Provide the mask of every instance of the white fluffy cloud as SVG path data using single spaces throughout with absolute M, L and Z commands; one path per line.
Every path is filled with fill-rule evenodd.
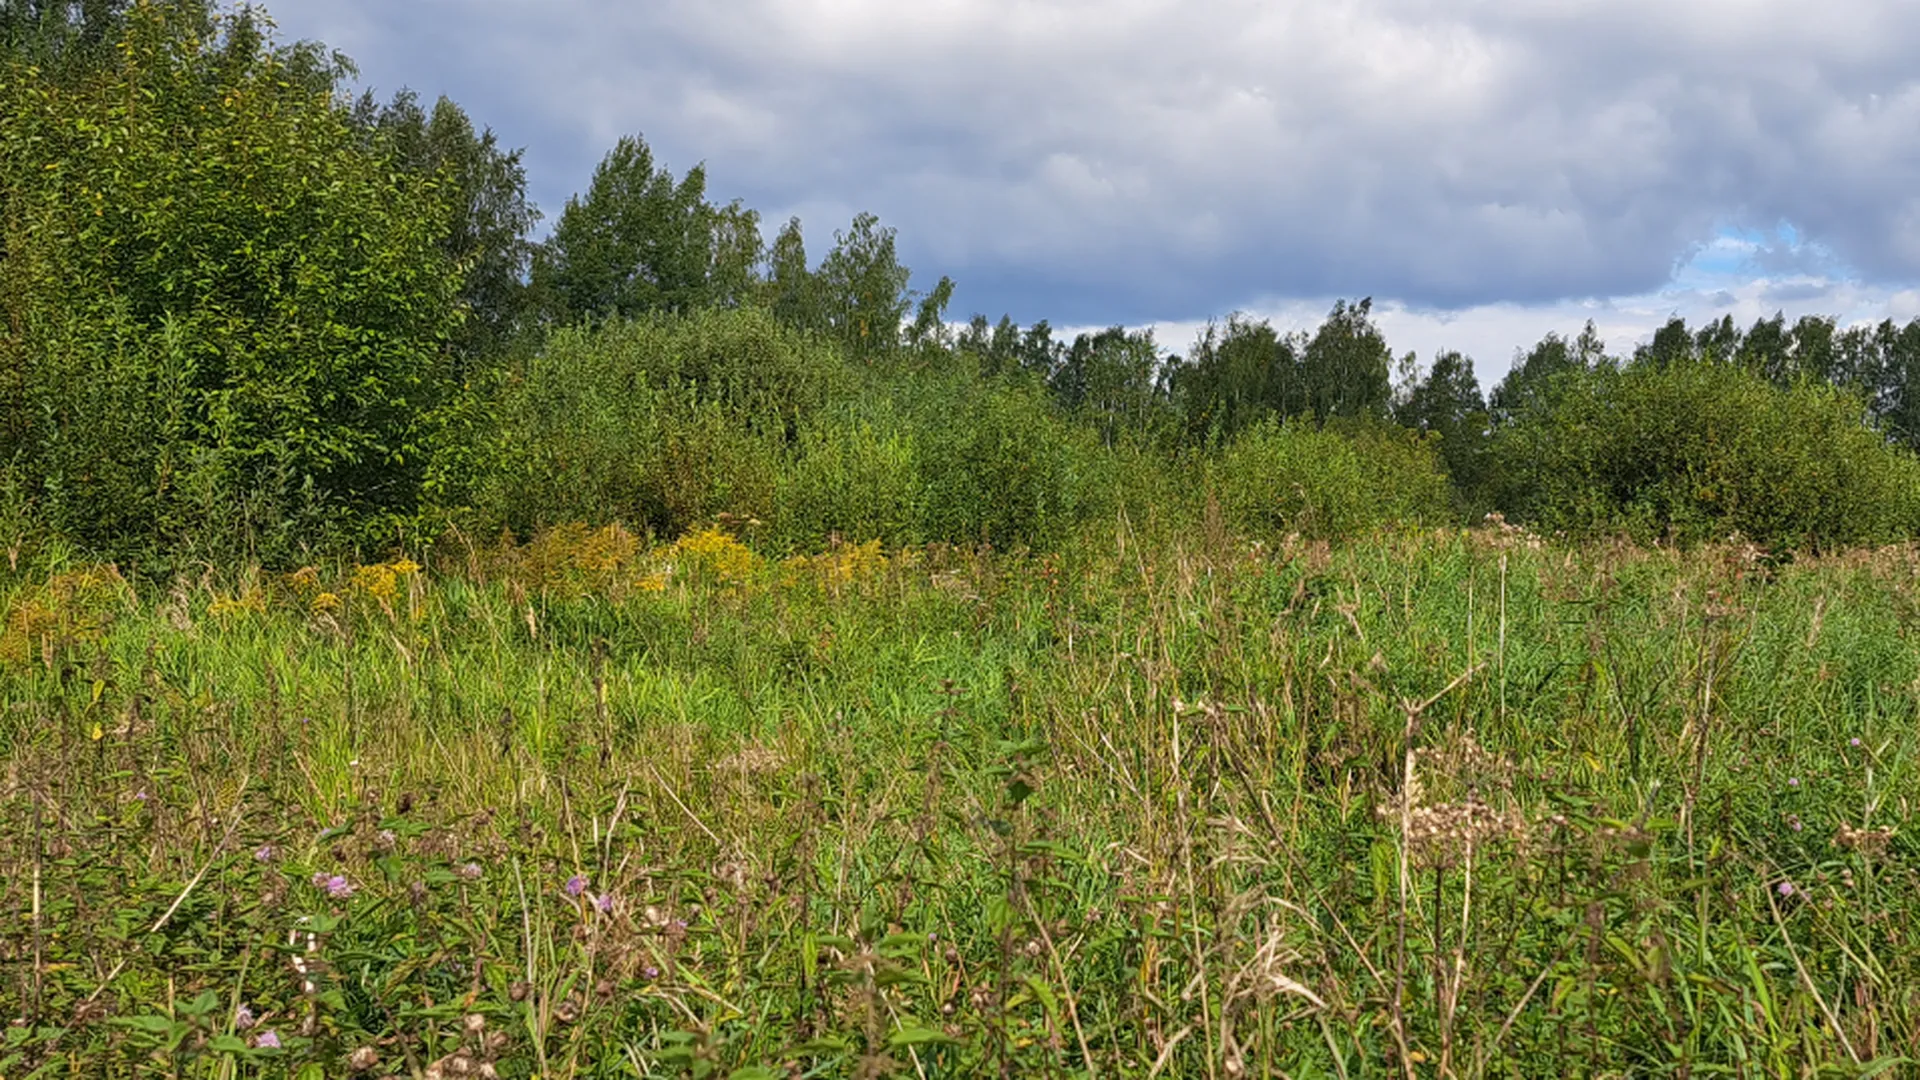
M 1469 312 L 1578 313 L 1588 298 L 1669 297 L 1676 269 L 1731 230 L 1794 226 L 1795 244 L 1757 247 L 1744 266 L 1753 301 L 1784 281 L 1837 302 L 1869 294 L 1891 314 L 1897 291 L 1920 277 L 1920 6 L 1902 0 L 1184 0 L 650 0 L 272 0 L 287 35 L 319 38 L 356 56 L 370 85 L 449 94 L 527 153 L 537 199 L 554 213 L 618 135 L 640 131 L 676 171 L 704 159 L 715 195 L 741 197 L 773 219 L 801 213 L 817 250 L 859 208 L 898 228 L 908 263 L 961 282 L 961 306 L 1061 324 L 1195 319 L 1241 307 L 1278 309 L 1290 298 L 1364 295 L 1459 326 Z M 1815 251 L 1831 264 L 1809 279 L 1797 264 Z

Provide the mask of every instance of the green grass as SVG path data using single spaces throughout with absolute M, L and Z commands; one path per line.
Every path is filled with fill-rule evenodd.
M 1053 558 L 926 549 L 895 559 L 736 568 L 683 549 L 650 555 L 580 533 L 542 552 L 464 551 L 418 573 L 323 569 L 309 580 L 241 574 L 138 587 L 74 566 L 11 575 L 0 656 L 0 1075 L 335 1076 L 675 1076 L 1868 1076 L 1920 1069 L 1920 888 L 1911 829 L 1920 675 L 1920 553 L 1911 548 L 1775 564 L 1738 549 L 1557 548 L 1511 530 L 1383 535 L 1345 545 L 1249 549 L 1217 534 L 1147 542 L 1121 527 Z

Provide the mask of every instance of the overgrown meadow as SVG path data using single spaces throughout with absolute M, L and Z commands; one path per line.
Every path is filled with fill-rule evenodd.
M 1920 1076 L 1920 885 L 1911 821 L 1920 690 L 1920 323 L 1679 321 L 1610 354 L 1596 332 L 1548 333 L 1484 394 L 1468 356 L 1395 354 L 1362 297 L 1311 329 L 1229 314 L 1184 346 L 1121 326 L 1073 334 L 952 312 L 953 281 L 914 290 L 891 228 L 861 212 L 810 259 L 798 218 L 776 227 L 622 136 L 540 239 L 521 156 L 450 100 L 360 93 L 349 59 L 317 42 L 280 43 L 261 9 L 213 0 L 0 0 L 0 1077 L 1295 1077 Z
M 1672 549 L 1546 543 L 1513 526 L 1377 533 L 1349 543 L 1247 543 L 1208 519 L 1182 535 L 1142 536 L 1123 515 L 1056 556 L 868 543 L 771 561 L 719 529 L 656 545 L 616 528 L 551 530 L 529 543 L 438 544 L 431 559 L 181 578 L 162 588 L 84 562 L 8 577 L 0 656 L 0 831 L 0 1009 L 8 1017 L 0 1075 L 327 1076 L 1901 1076 L 1920 1060 L 1920 886 L 1912 837 L 1920 555 L 1912 546 L 1791 561 L 1742 546 Z

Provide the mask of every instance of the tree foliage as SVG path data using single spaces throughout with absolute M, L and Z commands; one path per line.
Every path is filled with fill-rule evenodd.
M 1371 297 L 1352 304 L 1340 300 L 1299 354 L 1298 380 L 1303 398 L 1303 411 L 1321 419 L 1336 417 L 1385 417 L 1390 401 L 1393 357 L 1381 332 L 1371 319 Z
M 1475 498 L 1483 493 L 1487 478 L 1487 451 L 1492 421 L 1470 359 L 1455 350 L 1438 354 L 1425 376 L 1417 380 L 1397 411 L 1396 420 L 1411 429 L 1438 437 L 1438 452 L 1450 477 L 1463 494 Z
M 757 214 L 735 202 L 719 207 L 707 202 L 705 166 L 696 166 L 677 180 L 638 135 L 621 138 L 596 169 L 586 194 L 569 199 L 551 235 L 534 260 L 534 285 L 548 305 L 551 320 L 563 324 L 581 319 L 693 311 L 704 307 L 733 306 L 749 300 L 762 256 Z
M 816 273 L 814 295 L 819 306 L 818 321 L 852 359 L 867 362 L 891 356 L 900 343 L 901 327 L 912 302 L 908 289 L 911 273 L 898 261 L 895 230 L 881 225 L 875 214 L 863 213 L 856 216 L 848 230 L 835 233 L 836 245 L 823 260 Z
M 503 149 L 492 129 L 477 129 L 463 109 L 443 96 L 428 111 L 411 91 L 401 91 L 384 107 L 365 96 L 355 106 L 355 121 L 367 131 L 370 151 L 389 153 L 396 164 L 422 178 L 431 178 L 443 191 L 444 220 L 440 225 L 440 251 L 463 271 L 459 301 L 465 318 L 453 337 L 453 348 L 465 369 L 500 351 L 531 315 L 527 276 L 534 247 L 529 234 L 541 216 L 527 197 L 522 151 Z
M 456 327 L 459 274 L 438 245 L 446 198 L 436 183 L 395 168 L 384 140 L 368 144 L 318 74 L 326 64 L 313 48 L 276 49 L 247 16 L 207 18 L 193 5 L 142 5 L 130 10 L 114 57 L 86 80 L 64 88 L 16 55 L 0 71 L 0 334 L 0 447 L 17 482 L 59 530 L 106 550 L 192 547 L 214 530 L 271 544 L 377 526 L 412 514 L 431 475 L 437 419 L 449 400 L 443 345 Z
M 1579 535 L 1614 532 L 1687 543 L 1739 535 L 1766 546 L 1823 548 L 1893 539 L 1920 531 L 1920 460 L 1892 446 L 1868 424 L 1859 397 L 1813 381 L 1781 389 L 1735 364 L 1683 357 L 1613 368 L 1574 369 L 1556 378 L 1552 396 L 1499 431 L 1494 445 L 1502 507 L 1544 529 Z

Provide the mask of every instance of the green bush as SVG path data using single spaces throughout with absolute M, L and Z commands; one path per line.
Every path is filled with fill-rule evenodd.
M 103 554 L 162 562 L 227 555 L 289 558 L 298 544 L 336 534 L 353 540 L 385 535 L 416 512 L 438 439 L 433 425 L 457 392 L 443 348 L 456 323 L 460 270 L 438 247 L 445 198 L 429 180 L 393 168 L 385 145 L 355 129 L 327 71 L 309 51 L 273 49 L 243 17 L 215 17 L 212 34 L 190 5 L 139 5 L 129 12 L 124 40 L 89 78 L 62 87 L 16 56 L 0 58 L 0 371 L 0 461 L 46 525 Z
M 1048 548 L 1065 539 L 1075 526 L 1103 508 L 1110 486 L 1101 482 L 1102 457 L 1095 434 L 1061 419 L 1039 391 L 1023 386 L 984 387 L 977 383 L 967 384 L 945 410 L 921 414 L 920 458 L 925 500 L 924 526 L 927 539 L 961 543 L 987 542 L 999 548 Z
M 557 331 L 503 390 L 490 452 L 491 474 L 475 497 L 481 525 L 526 533 L 545 525 L 575 521 L 600 524 L 616 520 L 672 537 L 723 512 L 768 520 L 775 512 L 777 474 L 799 432 L 846 381 L 840 360 L 831 349 L 780 325 L 760 311 L 713 310 Z
M 1806 383 L 1784 390 L 1735 365 L 1698 360 L 1562 375 L 1549 404 L 1521 416 L 1495 436 L 1502 510 L 1541 529 L 1583 536 L 1611 532 L 1684 544 L 1739 535 L 1768 547 L 1820 549 L 1898 539 L 1920 531 L 1920 461 L 1891 445 L 1865 423 L 1862 402 L 1825 384 Z
M 1317 428 L 1297 420 L 1281 423 L 1267 419 L 1239 434 L 1213 464 L 1211 481 L 1231 524 L 1269 538 L 1294 533 L 1318 539 L 1345 538 L 1388 525 L 1445 519 L 1451 510 L 1451 489 L 1431 441 L 1405 431 L 1372 424 Z
M 922 490 L 917 447 L 913 435 L 896 422 L 877 421 L 848 410 L 825 413 L 802 431 L 797 445 L 777 480 L 772 531 L 778 545 L 789 551 L 823 551 L 834 538 L 854 544 L 878 539 L 890 548 L 913 543 L 922 537 Z

